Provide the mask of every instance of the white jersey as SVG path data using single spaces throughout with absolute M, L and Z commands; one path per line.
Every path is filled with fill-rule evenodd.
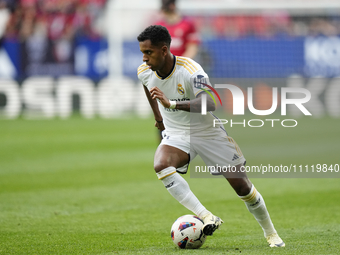
M 138 77 L 142 84 L 150 90 L 153 87 L 158 87 L 165 95 L 169 100 L 178 101 L 186 101 L 197 97 L 200 93 L 204 92 L 201 88 L 203 82 L 210 85 L 208 76 L 198 63 L 189 58 L 174 56 L 174 64 L 173 69 L 167 77 L 163 78 L 158 75 L 156 71 L 152 71 L 145 63 L 139 66 L 138 71 Z M 201 115 L 201 113 L 191 113 L 186 111 L 175 109 L 170 109 L 166 108 L 158 102 L 159 109 L 162 115 L 165 128 L 167 133 L 190 133 L 192 134 L 197 132 L 201 135 L 211 135 L 219 131 L 224 130 L 223 126 L 217 125 L 213 128 L 213 121 L 216 117 L 211 113 L 207 113 L 207 115 Z M 209 90 L 206 86 L 205 89 Z

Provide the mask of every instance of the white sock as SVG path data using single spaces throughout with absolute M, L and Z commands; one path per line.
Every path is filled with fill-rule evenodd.
M 200 202 L 197 198 L 192 192 L 188 184 L 185 179 L 178 174 L 175 167 L 168 167 L 157 173 L 158 178 L 162 181 L 164 185 L 172 196 L 179 202 L 188 209 L 201 218 L 206 215 L 210 213 Z
M 245 196 L 239 196 L 245 203 L 248 209 L 253 215 L 262 228 L 264 232 L 264 236 L 266 237 L 274 233 L 277 233 L 275 229 L 271 220 L 264 201 L 263 198 L 253 185 L 252 186 L 251 190 L 249 194 Z

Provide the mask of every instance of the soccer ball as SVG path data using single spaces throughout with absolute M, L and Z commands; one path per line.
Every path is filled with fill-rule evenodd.
M 203 225 L 203 221 L 199 217 L 192 215 L 185 215 L 178 218 L 173 224 L 171 228 L 171 237 L 175 245 L 182 249 L 197 249 L 201 247 L 204 243 L 206 239 L 206 234 L 205 236 L 202 230 Z

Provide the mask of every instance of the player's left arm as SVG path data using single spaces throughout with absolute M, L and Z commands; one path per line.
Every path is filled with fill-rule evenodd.
M 198 97 L 189 101 L 176 101 L 176 105 L 174 109 L 183 110 L 183 111 L 192 112 L 197 112 L 197 113 L 201 112 L 202 99 L 200 97 L 206 92 L 198 94 Z M 170 101 L 158 87 L 154 87 L 150 89 L 151 98 L 154 99 L 158 99 L 162 105 L 166 108 L 169 108 L 171 104 L 170 105 Z M 215 109 L 215 104 L 213 100 L 210 96 L 207 96 L 207 111 L 214 111 Z

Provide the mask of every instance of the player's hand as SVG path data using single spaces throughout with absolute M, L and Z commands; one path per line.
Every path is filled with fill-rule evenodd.
M 165 128 L 163 122 L 157 122 L 156 120 L 155 125 L 155 126 L 158 130 L 162 131 L 166 129 Z
M 166 108 L 169 108 L 170 106 L 170 102 L 169 100 L 164 94 L 158 87 L 154 87 L 150 89 L 151 98 L 154 99 L 158 99 L 161 104 Z

